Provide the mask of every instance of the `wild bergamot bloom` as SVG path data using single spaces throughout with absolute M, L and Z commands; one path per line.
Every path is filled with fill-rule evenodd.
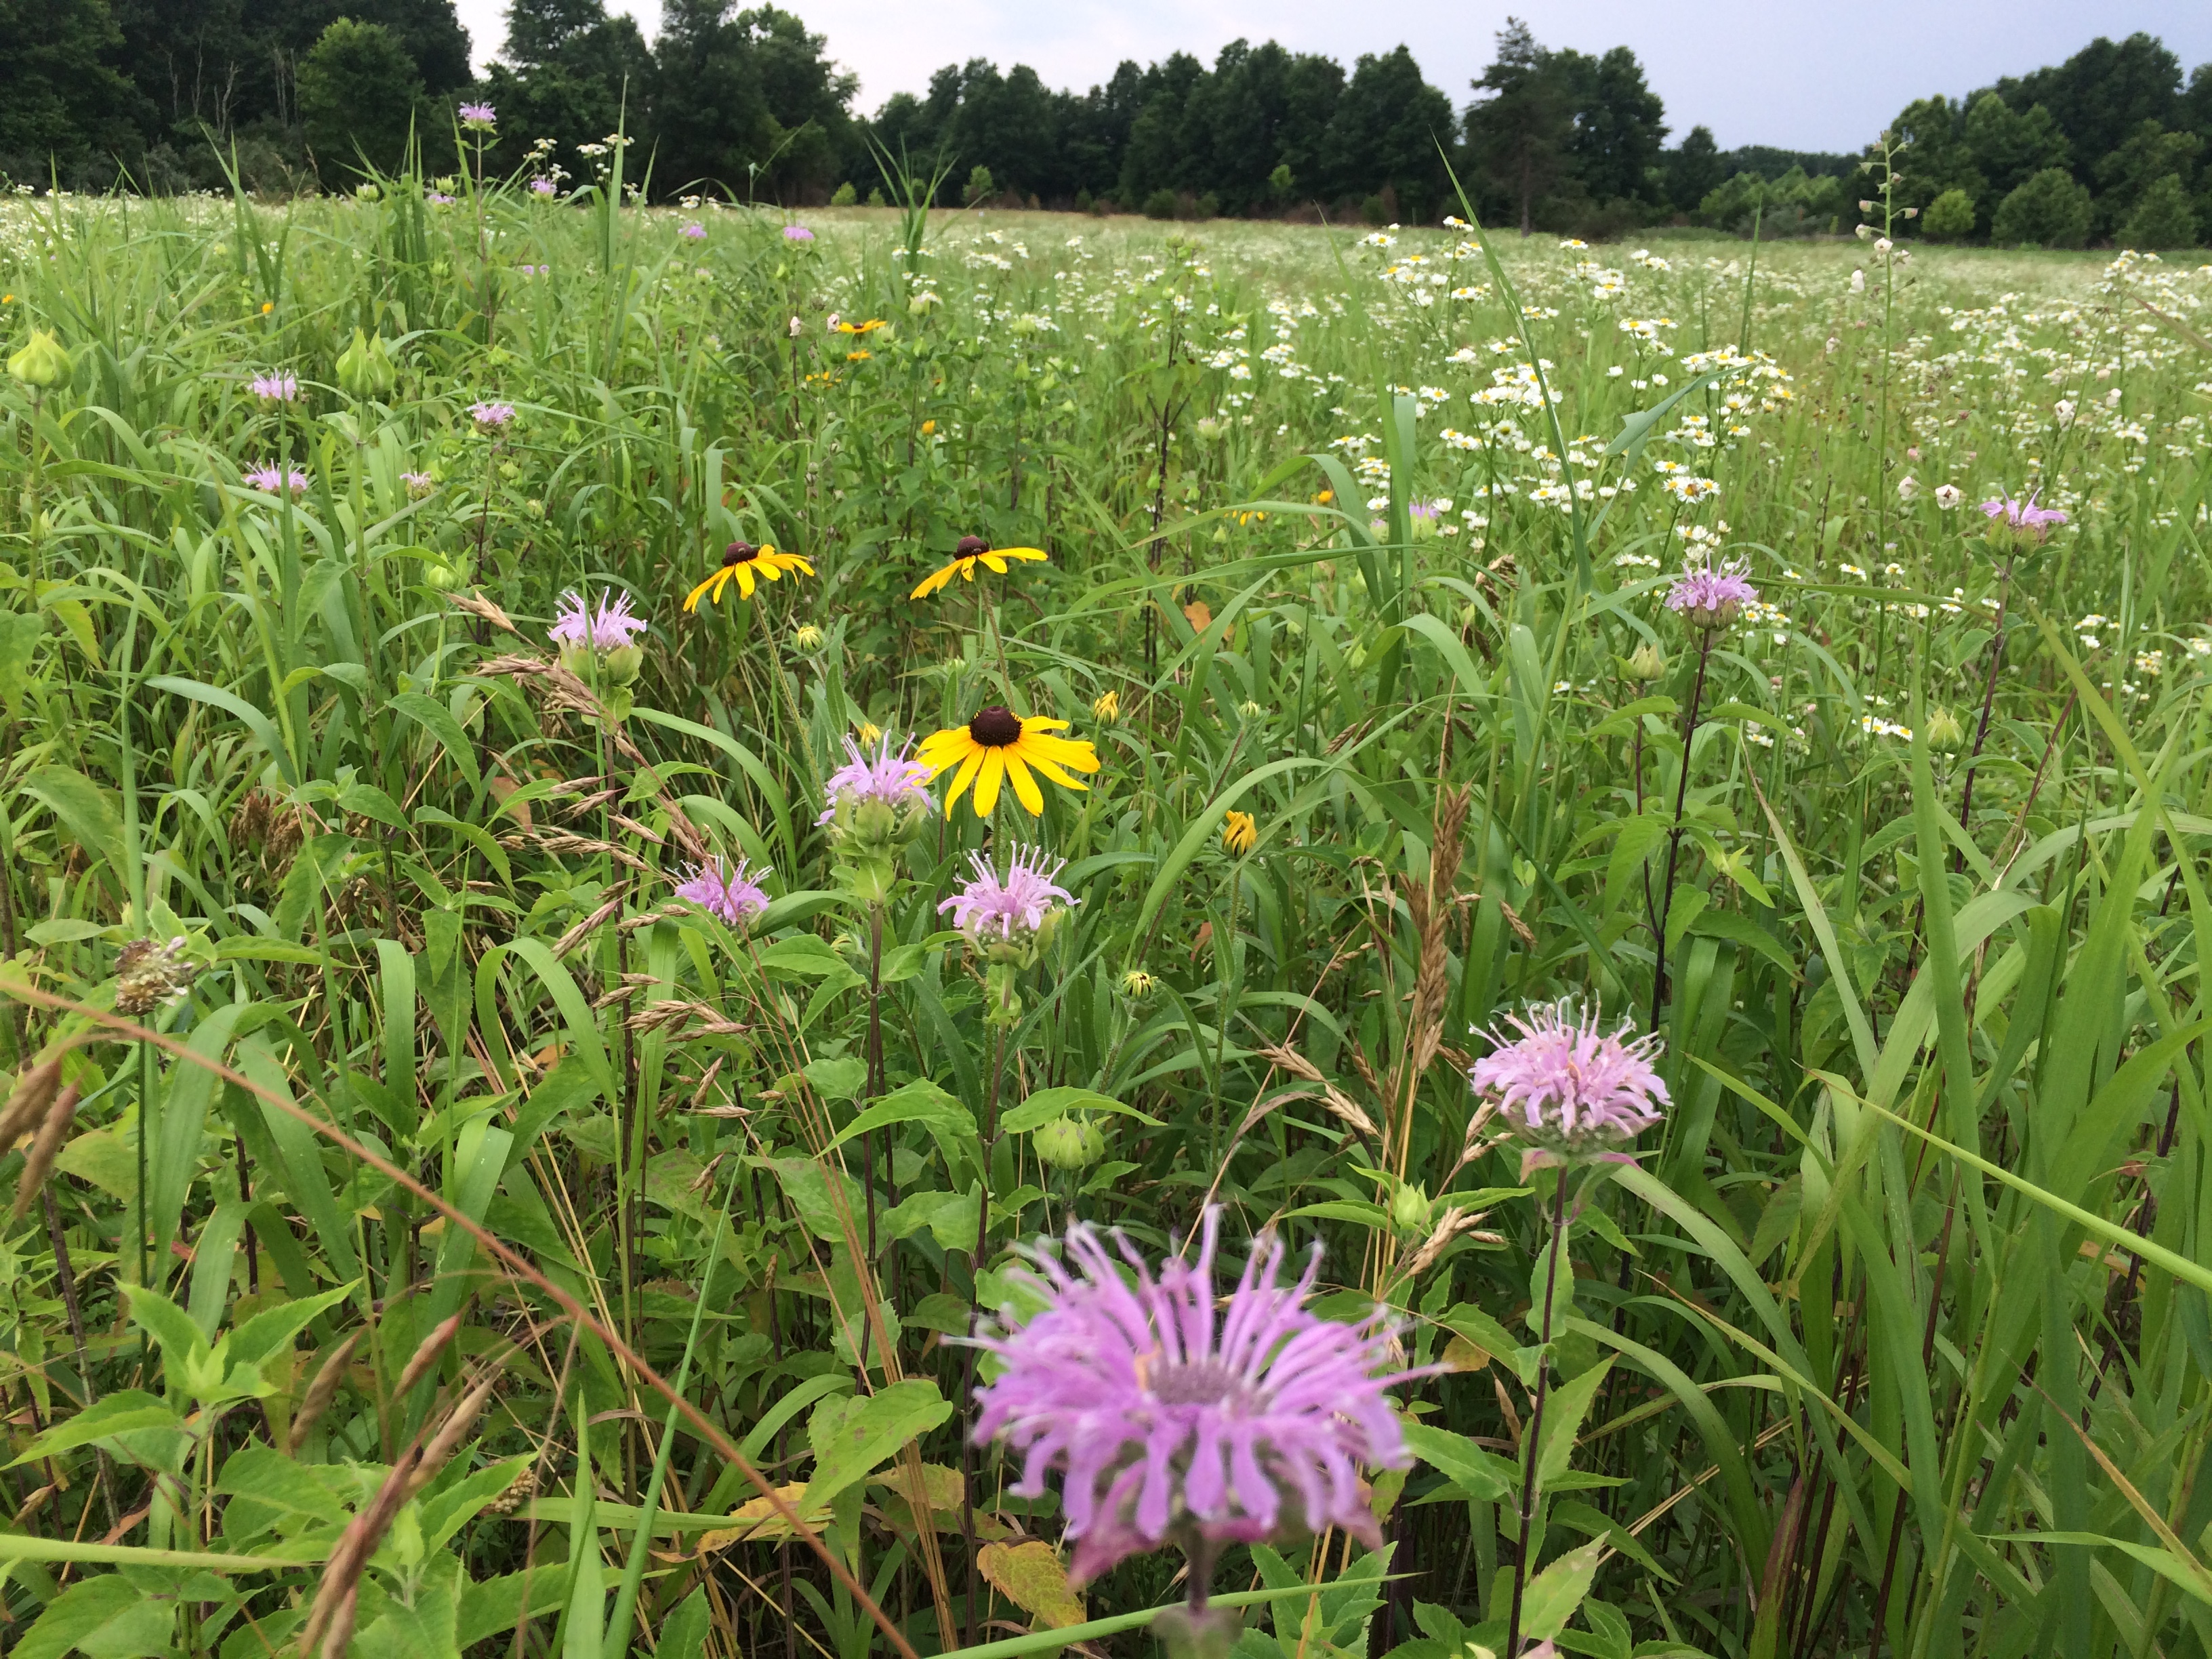
M 1067 768 L 1087 773 L 1096 771 L 1100 764 L 1091 743 L 1053 736 L 1069 722 L 1041 716 L 1018 717 L 1002 706 L 982 708 L 967 725 L 945 728 L 924 739 L 916 757 L 933 778 L 949 769 L 957 768 L 945 806 L 949 818 L 960 796 L 974 784 L 973 806 L 978 817 L 988 817 L 995 806 L 1002 784 L 1011 779 L 1017 797 L 1033 817 L 1042 814 L 1042 795 L 1032 771 L 1063 787 L 1083 791 L 1087 786 L 1069 775 Z
M 1007 561 L 1042 562 L 1048 556 L 1043 550 L 1027 547 L 994 549 L 986 538 L 972 535 L 963 537 L 956 545 L 954 560 L 924 579 L 914 590 L 909 598 L 918 600 L 945 587 L 956 574 L 972 582 L 975 568 L 979 563 L 996 574 L 1005 574 L 1008 568 Z
M 1597 1018 L 1564 1002 L 1506 1016 L 1502 1027 L 1483 1033 L 1494 1050 L 1470 1069 L 1474 1091 L 1494 1099 L 1507 1126 L 1532 1149 L 1522 1168 L 1545 1163 L 1630 1162 L 1618 1148 L 1660 1121 L 1669 1092 L 1650 1061 L 1659 1039 L 1654 1035 L 1628 1041 L 1626 1025 L 1610 1033 L 1601 1030 Z
M 816 574 L 807 558 L 767 546 L 755 546 L 741 540 L 728 544 L 719 568 L 689 593 L 682 608 L 687 612 L 695 611 L 702 598 L 718 604 L 725 588 L 734 580 L 744 599 L 751 599 L 758 580 L 780 580 L 785 573 L 795 570 L 811 576 Z
M 1356 1326 L 1322 1318 L 1305 1307 L 1320 1263 L 1317 1252 L 1295 1285 L 1278 1282 L 1285 1249 L 1277 1239 L 1257 1243 L 1226 1304 L 1217 1304 L 1213 1269 L 1220 1212 L 1207 1209 L 1196 1262 L 1170 1259 L 1154 1273 L 1129 1243 L 1079 1224 L 1067 1235 L 1063 1261 L 1038 1253 L 1027 1287 L 1046 1304 L 1024 1320 L 1009 1310 L 975 1340 L 1004 1366 L 978 1394 L 977 1441 L 1006 1437 L 1022 1465 L 1016 1495 L 1042 1497 L 1048 1473 L 1061 1474 L 1073 1581 L 1091 1581 L 1127 1556 L 1176 1543 L 1191 1556 L 1194 1591 L 1224 1543 L 1285 1539 L 1337 1527 L 1376 1547 L 1381 1535 L 1358 1474 L 1361 1466 L 1404 1467 L 1409 1460 L 1384 1391 L 1395 1382 L 1391 1331 L 1381 1312 Z

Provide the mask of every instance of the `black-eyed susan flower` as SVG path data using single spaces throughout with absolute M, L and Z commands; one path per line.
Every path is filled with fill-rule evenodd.
M 988 817 L 995 807 L 1002 785 L 1010 781 L 1018 800 L 1034 817 L 1042 815 L 1043 799 L 1035 773 L 1062 787 L 1082 791 L 1088 787 L 1070 775 L 1069 769 L 1086 773 L 1098 770 L 1099 762 L 1091 743 L 1053 736 L 1069 723 L 1042 716 L 1018 717 L 1002 706 L 984 708 L 968 724 L 940 730 L 923 741 L 916 757 L 933 777 L 957 767 L 945 806 L 948 818 L 963 793 L 974 785 L 973 806 L 978 817 Z
M 1250 852 L 1256 842 L 1256 823 L 1251 814 L 1232 809 L 1226 812 L 1222 834 L 1224 846 L 1231 854 L 1241 855 Z
M 855 324 L 840 319 L 831 322 L 832 331 L 848 336 L 865 336 L 889 326 L 884 319 L 870 319 L 863 322 Z
M 796 570 L 811 576 L 815 574 L 810 562 L 800 556 L 737 540 L 727 546 L 720 566 L 687 596 L 683 610 L 695 612 L 702 598 L 718 604 L 725 588 L 734 580 L 744 599 L 752 599 L 757 580 L 779 580 L 785 573 Z
M 972 535 L 962 538 L 957 544 L 953 560 L 923 580 L 914 590 L 909 598 L 918 600 L 944 588 L 956 574 L 972 582 L 975 568 L 980 564 L 995 574 L 1006 574 L 1009 560 L 1041 562 L 1048 556 L 1042 550 L 1026 547 L 994 549 L 986 538 Z
M 1091 708 L 1094 716 L 1103 723 L 1111 724 L 1118 720 L 1121 713 L 1121 705 L 1117 690 L 1108 690 L 1092 701 Z

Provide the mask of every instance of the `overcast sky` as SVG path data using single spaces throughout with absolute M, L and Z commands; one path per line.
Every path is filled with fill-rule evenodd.
M 1331 55 L 1349 67 L 1358 55 L 1408 44 L 1428 79 L 1464 105 L 1509 9 L 1526 17 L 1541 42 L 1595 52 L 1624 43 L 1637 52 L 1678 138 L 1693 125 L 1709 125 L 1723 148 L 1760 142 L 1794 149 L 1856 151 L 1911 99 L 1939 91 L 1956 95 L 1997 77 L 2063 60 L 2100 33 L 2117 39 L 2138 29 L 2159 34 L 2189 67 L 2212 59 L 2212 4 L 2195 0 L 1868 0 L 1849 5 L 1812 0 L 1400 0 L 1399 4 L 1347 7 L 1334 0 L 945 0 L 902 6 L 879 0 L 786 0 L 862 82 L 859 107 L 871 112 L 893 91 L 921 91 L 936 67 L 974 57 L 1033 65 L 1049 86 L 1083 88 L 1105 79 L 1122 58 L 1150 62 L 1182 49 L 1206 59 L 1238 36 Z M 456 0 L 481 64 L 503 41 L 506 0 Z M 658 24 L 659 0 L 610 0 L 611 7 L 636 14 L 649 35 Z

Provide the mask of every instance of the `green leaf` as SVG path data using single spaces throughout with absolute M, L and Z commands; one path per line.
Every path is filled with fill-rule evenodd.
M 848 1101 L 856 1098 L 867 1081 L 867 1061 L 855 1057 L 811 1060 L 803 1068 L 804 1075 L 824 1100 Z
M 104 858 L 119 879 L 126 878 L 122 851 L 123 833 L 119 810 L 109 795 L 79 772 L 59 765 L 45 765 L 30 772 L 21 787 L 50 808 L 64 828 L 83 846 Z
M 799 1508 L 823 1505 L 865 1477 L 910 1440 L 940 1425 L 952 1414 L 953 1407 L 942 1398 L 933 1381 L 912 1379 L 895 1383 L 870 1397 L 825 1401 L 810 1419 L 808 1433 L 816 1457 L 816 1468 Z
M 193 679 L 167 676 L 152 677 L 144 683 L 148 688 L 167 691 L 223 709 L 246 724 L 276 764 L 285 781 L 296 787 L 301 781 L 271 717 L 234 693 Z
M 43 619 L 37 612 L 0 612 L 0 716 L 14 720 L 20 713 L 23 695 L 29 684 L 36 646 L 43 633 Z
M 1160 1121 L 1097 1091 L 1074 1086 L 1056 1086 L 1031 1092 L 1020 1104 L 1003 1115 L 998 1127 L 1006 1133 L 1028 1133 L 1072 1111 L 1102 1111 L 1129 1116 L 1149 1127 L 1160 1127 Z
M 171 1407 L 155 1396 L 140 1390 L 125 1390 L 102 1397 L 83 1411 L 53 1426 L 33 1441 L 27 1449 L 8 1467 L 15 1467 L 122 1434 L 156 1429 L 183 1430 L 184 1424 Z
M 1538 1462 L 1538 1482 L 1540 1492 L 1567 1472 L 1583 1418 L 1613 1364 L 1607 1358 L 1552 1390 L 1547 1408 Z
M 1409 1421 L 1402 1429 L 1406 1445 L 1419 1458 L 1443 1474 L 1468 1498 L 1495 1502 L 1506 1496 L 1510 1484 L 1498 1467 L 1503 1461 L 1480 1448 L 1467 1437 L 1429 1425 Z
M 472 744 L 448 708 L 420 692 L 399 692 L 391 698 L 386 706 L 393 712 L 412 720 L 435 738 L 473 787 L 481 786 L 481 775 Z
M 916 1079 L 875 1102 L 856 1115 L 828 1145 L 830 1151 L 854 1138 L 885 1126 L 910 1121 L 921 1122 L 936 1141 L 950 1170 L 958 1152 L 974 1147 L 978 1132 L 972 1114 L 956 1098 L 928 1079 Z
M 93 1659 L 158 1659 L 173 1652 L 172 1636 L 178 1601 L 171 1597 L 149 1595 L 142 1588 L 120 1574 L 110 1573 L 82 1579 L 51 1601 L 14 1650 L 15 1659 L 60 1659 L 75 1651 Z
M 1555 1559 L 1528 1583 L 1525 1592 L 1522 1627 L 1524 1637 L 1542 1642 L 1557 1637 L 1588 1595 L 1607 1544 L 1601 1539 L 1584 1545 Z

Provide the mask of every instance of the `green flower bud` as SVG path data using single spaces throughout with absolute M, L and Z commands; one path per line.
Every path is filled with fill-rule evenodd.
M 1414 1183 L 1400 1183 L 1393 1193 L 1391 1200 L 1392 1224 L 1401 1232 L 1410 1232 L 1426 1228 L 1430 1212 L 1430 1202 L 1423 1187 Z
M 336 370 L 340 386 L 350 396 L 361 399 L 378 397 L 392 390 L 397 378 L 388 348 L 380 336 L 373 343 L 358 326 L 354 330 L 352 342 L 337 361 Z
M 1656 681 L 1663 677 L 1668 670 L 1664 657 L 1655 644 L 1646 641 L 1639 646 L 1628 659 L 1626 670 L 1628 677 L 1646 683 Z
M 1928 740 L 1932 749 L 1948 751 L 1957 749 L 1964 738 L 1960 722 L 1946 706 L 1938 705 L 1929 712 L 1927 720 Z
M 45 392 L 65 384 L 74 369 L 71 357 L 48 331 L 34 331 L 28 343 L 8 359 L 8 373 L 19 382 Z
M 1083 1124 L 1062 1116 L 1040 1126 L 1032 1134 L 1032 1146 L 1039 1160 L 1048 1167 L 1066 1170 L 1080 1169 L 1094 1160 L 1096 1155 L 1086 1146 Z

